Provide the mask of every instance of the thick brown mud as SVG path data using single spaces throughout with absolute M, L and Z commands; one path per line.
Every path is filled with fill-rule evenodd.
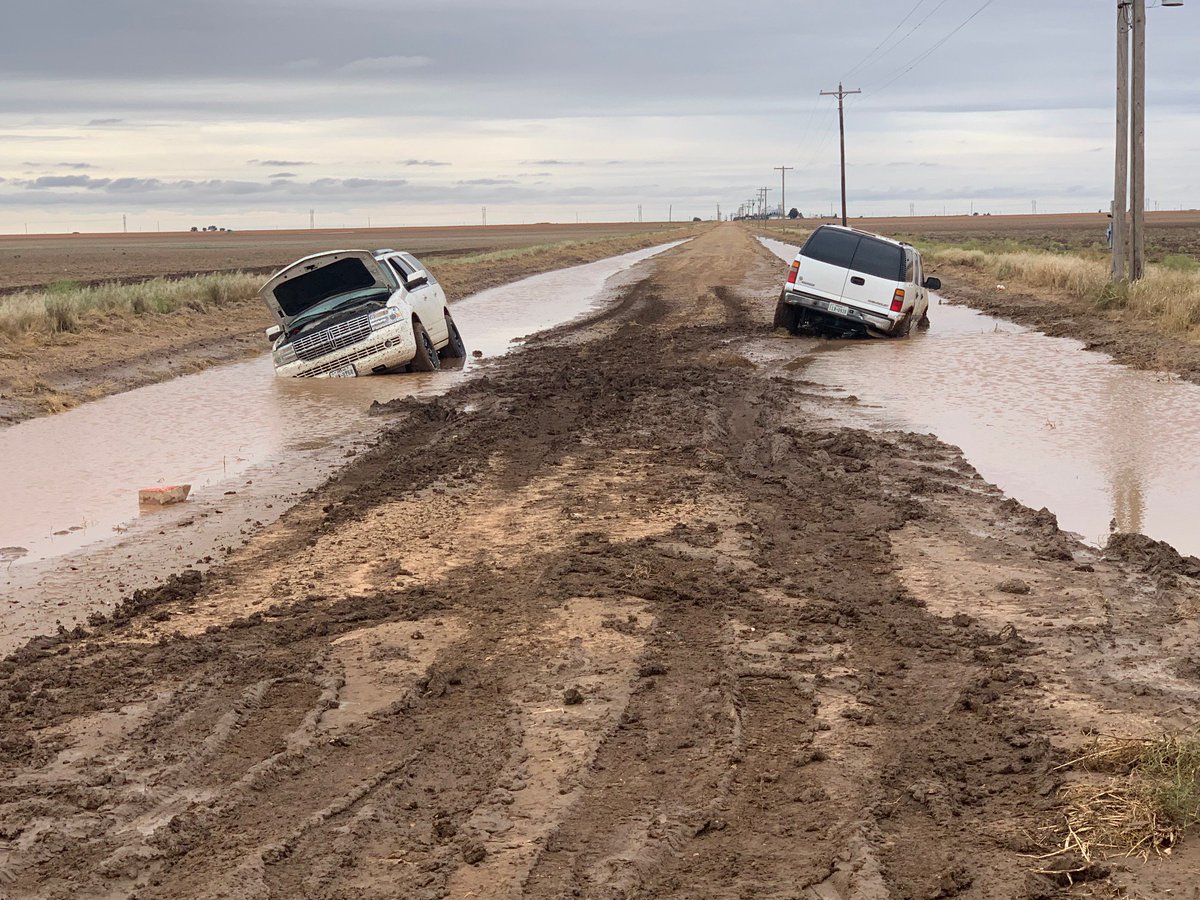
M 957 451 L 929 437 L 821 425 L 829 402 L 802 378 L 809 343 L 770 333 L 779 264 L 737 227 L 722 227 L 669 254 L 605 314 L 556 331 L 445 396 L 390 405 L 393 426 L 378 447 L 207 576 L 193 572 L 131 599 L 107 621 L 31 645 L 0 666 L 0 897 L 155 897 L 1029 898 L 1058 896 L 1066 889 L 1033 871 L 1037 829 L 1055 820 L 1060 764 L 1094 733 L 1142 733 L 1182 724 L 1200 689 L 1183 662 L 1196 644 L 1197 584 L 1185 568 L 1141 564 L 1162 549 L 1130 541 L 1126 561 L 1104 559 L 978 479 Z M 1112 896 L 1119 884 L 1148 896 L 1186 896 L 1194 873 L 1184 860 L 1122 865 L 1071 896 Z M 1013 577 L 1031 585 L 1027 595 L 996 590 Z

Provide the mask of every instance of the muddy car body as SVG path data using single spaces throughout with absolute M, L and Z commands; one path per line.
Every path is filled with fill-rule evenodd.
M 793 332 L 804 329 L 830 334 L 897 337 L 907 335 L 912 326 L 926 321 L 930 291 L 942 286 L 937 278 L 925 279 L 920 252 L 910 245 L 864 231 L 825 224 L 814 231 L 794 259 L 776 308 L 775 325 Z
M 427 371 L 439 368 L 442 359 L 463 358 L 465 349 L 447 306 L 444 291 L 434 277 L 410 254 L 389 250 L 343 250 L 308 256 L 282 269 L 260 289 L 260 295 L 277 322 L 266 333 L 273 346 L 273 359 L 277 375 L 301 377 L 346 377 L 402 371 Z

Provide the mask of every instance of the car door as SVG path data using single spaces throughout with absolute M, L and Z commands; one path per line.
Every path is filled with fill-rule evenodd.
M 905 279 L 905 253 L 899 245 L 863 236 L 855 252 L 843 293 L 844 301 L 863 309 L 889 310 L 896 290 Z
M 421 284 L 412 284 L 412 278 L 419 268 L 411 257 L 407 259 L 400 253 L 389 257 L 388 261 L 400 278 L 406 298 L 435 344 L 439 344 L 447 339 L 448 333 L 443 314 L 444 298 L 440 285 L 431 280 Z

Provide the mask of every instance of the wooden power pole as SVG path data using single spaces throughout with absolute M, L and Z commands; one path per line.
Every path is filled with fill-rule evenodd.
M 1126 258 L 1126 234 L 1129 185 L 1128 171 L 1129 153 L 1129 42 L 1130 23 L 1125 2 L 1117 5 L 1117 78 L 1114 198 L 1111 211 L 1112 217 L 1112 281 L 1119 282 L 1125 280 Z
M 842 210 L 842 225 L 847 226 L 846 160 L 845 149 L 844 104 L 845 97 L 854 94 L 861 94 L 862 90 L 854 90 L 846 91 L 840 81 L 837 91 L 822 91 L 820 96 L 836 96 L 838 100 L 839 123 L 841 155 L 841 188 Z
M 786 196 L 786 171 L 794 170 L 794 167 L 781 166 L 773 168 L 781 173 L 781 219 L 787 219 Z
M 1146 77 L 1145 58 L 1146 0 L 1134 0 L 1133 26 L 1131 122 L 1132 139 L 1131 144 L 1130 218 L 1131 242 L 1130 278 L 1135 282 L 1144 276 L 1145 256 L 1144 222 L 1145 212 L 1145 97 Z

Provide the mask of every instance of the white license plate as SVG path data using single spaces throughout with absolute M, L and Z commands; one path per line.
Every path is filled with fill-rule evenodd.
M 828 309 L 831 313 L 839 315 L 847 315 L 850 311 L 849 307 L 843 305 L 832 303 L 828 303 Z
M 357 376 L 356 367 L 352 364 L 347 364 L 330 372 L 328 377 L 335 378 L 352 378 Z

